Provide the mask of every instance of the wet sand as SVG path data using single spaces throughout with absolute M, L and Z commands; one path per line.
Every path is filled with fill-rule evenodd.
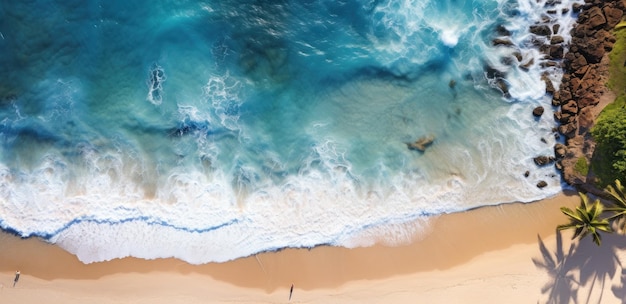
M 324 246 L 311 249 L 287 249 L 276 252 L 269 252 L 220 264 L 191 265 L 176 259 L 145 260 L 129 258 L 85 265 L 64 250 L 36 239 L 22 239 L 5 233 L 0 235 L 0 303 L 287 303 L 291 284 L 295 286 L 291 303 L 402 303 L 420 301 L 427 303 L 449 302 L 466 303 L 526 303 L 547 302 L 568 303 L 564 299 L 590 300 L 601 299 L 603 303 L 623 303 L 619 300 L 626 277 L 621 275 L 621 244 L 626 244 L 622 236 L 606 236 L 603 247 L 597 248 L 588 238 L 578 244 L 570 242 L 571 232 L 563 232 L 562 244 L 558 242 L 555 226 L 568 221 L 558 208 L 562 206 L 576 207 L 580 199 L 573 193 L 565 193 L 553 198 L 527 204 L 507 204 L 440 216 L 432 220 L 432 232 L 405 246 L 390 247 L 381 245 L 351 249 Z M 18 268 L 21 272 L 20 282 L 12 289 L 14 273 Z M 558 247 L 563 248 L 564 254 L 558 254 Z

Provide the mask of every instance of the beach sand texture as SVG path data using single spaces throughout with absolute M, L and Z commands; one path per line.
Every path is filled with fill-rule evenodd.
M 378 246 L 352 249 L 332 247 L 320 247 L 312 249 L 286 249 L 219 264 L 191 265 L 175 259 L 144 260 L 129 258 L 85 265 L 63 250 L 35 239 L 24 240 L 2 233 L 0 244 L 0 296 L 1 303 L 287 303 L 290 284 L 295 284 L 292 303 L 445 303 L 621 303 L 626 293 L 626 274 L 622 274 L 621 262 L 625 257 L 621 251 L 626 245 L 625 236 L 605 235 L 603 246 L 597 247 L 588 238 L 571 244 L 569 232 L 563 232 L 560 242 L 554 228 L 567 220 L 559 210 L 560 206 L 576 206 L 580 199 L 572 192 L 550 199 L 528 204 L 513 204 L 482 208 L 461 213 L 441 216 L 436 219 L 431 234 L 406 246 L 394 247 Z M 22 276 L 15 288 L 11 288 L 14 272 L 21 269 Z

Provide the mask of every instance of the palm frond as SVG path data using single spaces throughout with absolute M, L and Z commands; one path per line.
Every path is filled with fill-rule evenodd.
M 580 206 L 579 204 L 574 211 L 566 207 L 560 207 L 562 213 L 569 217 L 570 223 L 557 226 L 557 230 L 571 229 L 575 230 L 572 239 L 578 238 L 583 239 L 588 235 L 592 235 L 592 241 L 598 245 L 601 245 L 601 237 L 600 232 L 612 232 L 611 226 L 608 218 L 603 218 L 602 215 L 605 209 L 598 198 L 593 203 L 589 204 L 589 199 L 587 195 L 583 193 L 579 193 L 581 200 Z
M 605 190 L 606 193 L 610 195 L 613 199 L 613 203 L 618 206 L 624 208 L 626 208 L 626 197 L 625 193 L 624 188 L 619 180 L 615 180 L 615 187 L 611 186 L 613 185 L 608 185 Z

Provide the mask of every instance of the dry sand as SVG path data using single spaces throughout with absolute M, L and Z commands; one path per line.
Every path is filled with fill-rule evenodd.
M 0 303 L 287 303 L 290 284 L 295 284 L 292 303 L 566 303 L 570 302 L 599 303 L 623 303 L 620 299 L 626 295 L 626 272 L 622 275 L 621 260 L 626 241 L 624 236 L 606 236 L 602 247 L 594 246 L 588 238 L 579 243 L 570 243 L 571 232 L 564 232 L 562 243 L 555 232 L 555 226 L 567 220 L 559 211 L 560 206 L 576 206 L 580 200 L 577 195 L 569 193 L 548 200 L 527 204 L 510 204 L 441 216 L 433 220 L 433 231 L 425 237 L 406 246 L 395 247 L 377 246 L 353 249 L 322 247 L 311 249 L 289 249 L 255 256 L 220 264 L 190 265 L 175 259 L 165 259 L 149 261 L 131 258 L 84 265 L 73 256 L 55 246 L 33 239 L 23 240 L 7 234 L 0 234 Z M 12 288 L 14 272 L 19 269 L 22 274 L 16 288 Z

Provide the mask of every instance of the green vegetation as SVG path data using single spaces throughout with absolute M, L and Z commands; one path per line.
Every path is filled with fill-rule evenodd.
M 616 41 L 612 50 L 609 55 L 610 61 L 609 69 L 610 75 L 608 86 L 616 93 L 618 97 L 624 95 L 626 86 L 626 26 L 619 29 L 619 23 L 614 32 L 616 39 Z
M 578 158 L 575 164 L 574 169 L 576 172 L 584 176 L 585 176 L 588 174 L 589 170 L 589 166 L 585 157 L 582 156 Z
M 580 237 L 581 239 L 588 235 L 593 236 L 593 242 L 599 246 L 601 243 L 601 237 L 600 232 L 613 233 L 611 225 L 615 225 L 618 232 L 626 233 L 626 190 L 619 180 L 614 180 L 614 186 L 610 185 L 605 188 L 605 193 L 610 199 L 606 208 L 598 198 L 590 205 L 588 195 L 580 192 L 581 204 L 573 211 L 566 207 L 561 207 L 561 211 L 568 216 L 570 222 L 568 224 L 556 226 L 558 230 L 571 229 L 576 229 L 572 238 Z M 609 213 L 608 217 L 605 213 Z
M 616 42 L 613 49 L 609 55 L 610 59 L 610 67 L 609 65 L 610 77 L 608 85 L 616 94 L 617 98 L 613 103 L 604 108 L 591 131 L 592 134 L 597 144 L 594 156 L 590 165 L 591 169 L 597 177 L 596 181 L 599 186 L 605 187 L 616 178 L 622 180 L 626 180 L 626 27 L 616 27 L 615 33 L 616 37 Z M 575 168 L 578 172 L 578 161 Z
M 597 144 L 593 161 L 591 167 L 598 179 L 597 183 L 601 186 L 605 186 L 611 181 L 615 179 L 626 180 L 626 96 L 621 96 L 614 102 L 606 107 L 598 118 L 591 132 Z
M 576 229 L 573 238 L 579 237 L 583 238 L 587 235 L 591 235 L 594 243 L 595 243 L 599 246 L 601 243 L 600 231 L 608 232 L 612 232 L 610 225 L 609 220 L 601 217 L 603 211 L 603 206 L 597 198 L 591 205 L 588 202 L 588 196 L 583 193 L 579 193 L 581 200 L 581 205 L 577 207 L 575 212 L 566 207 L 562 207 L 561 211 L 570 218 L 570 223 L 568 224 L 556 226 L 558 230 L 571 229 Z

